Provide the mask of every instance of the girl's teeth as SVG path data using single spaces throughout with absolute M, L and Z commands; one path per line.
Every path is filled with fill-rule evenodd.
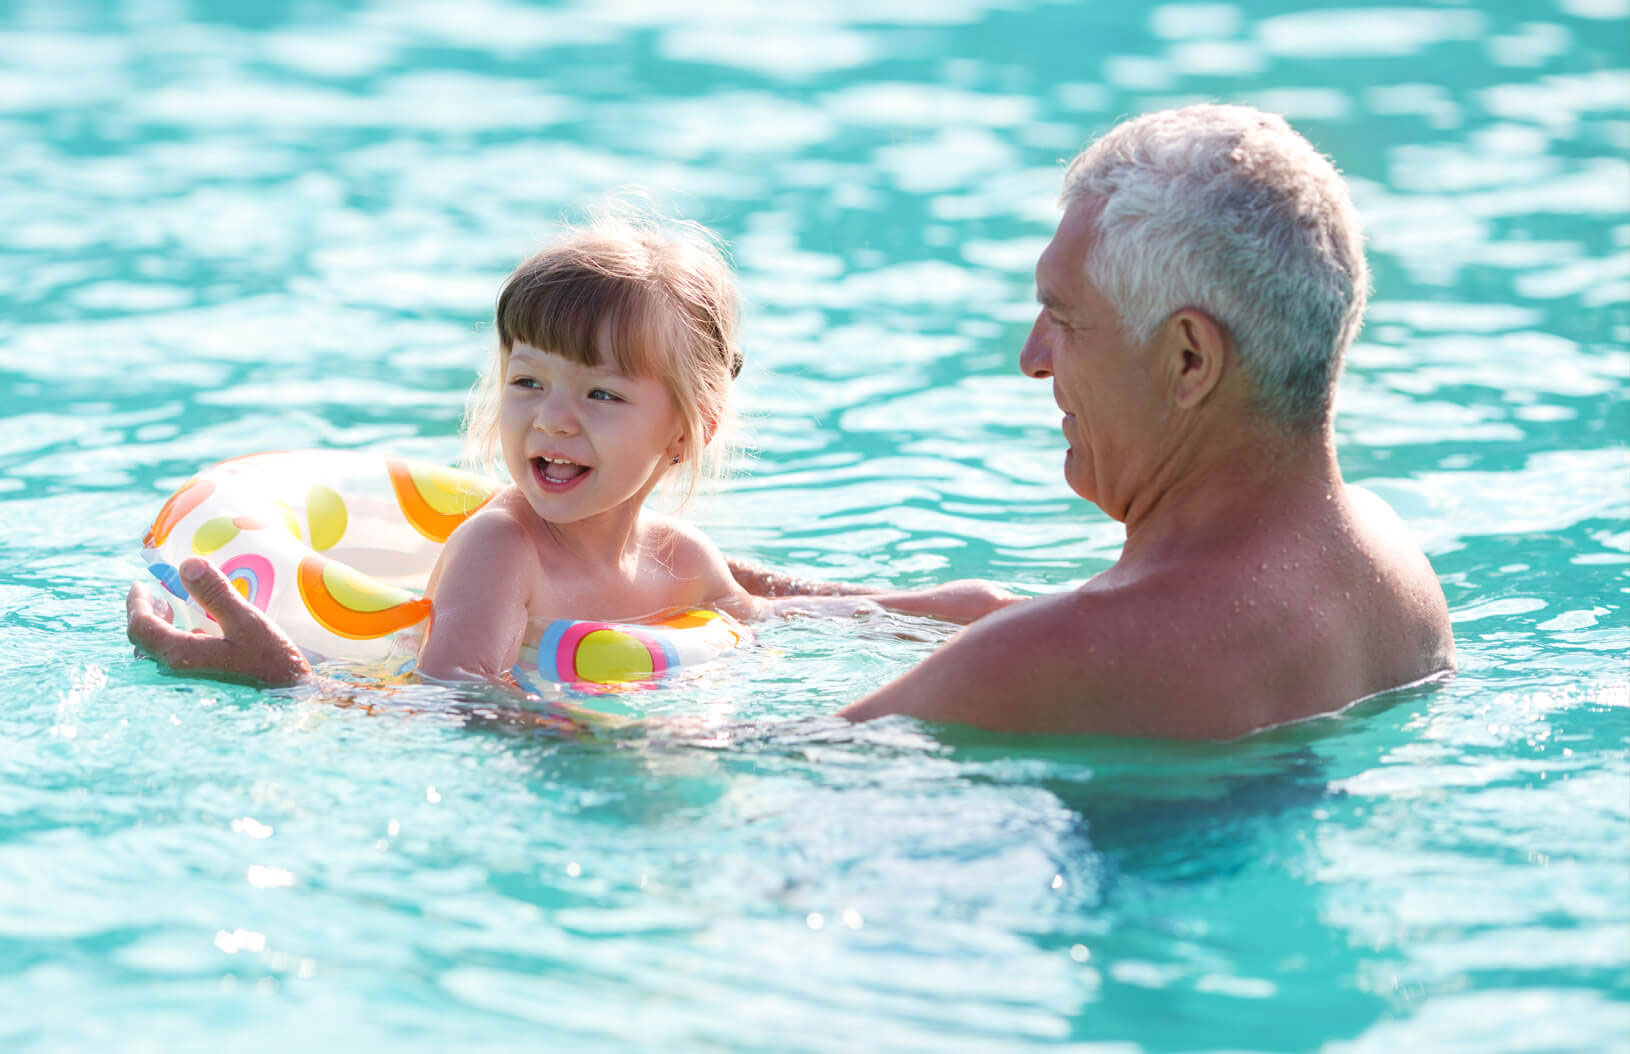
M 544 478 L 552 482 L 563 483 L 571 480 L 589 470 L 585 467 L 569 461 L 552 459 L 541 459 Z

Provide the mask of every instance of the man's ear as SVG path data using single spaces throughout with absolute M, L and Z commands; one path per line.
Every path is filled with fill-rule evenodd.
M 1209 314 L 1196 308 L 1184 308 L 1173 313 L 1161 327 L 1160 344 L 1173 404 L 1182 409 L 1190 409 L 1200 404 L 1217 388 L 1232 360 L 1233 344 L 1226 332 Z

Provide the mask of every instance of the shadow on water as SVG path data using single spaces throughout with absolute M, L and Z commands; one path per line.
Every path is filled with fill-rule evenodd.
M 1273 831 L 1286 817 L 1337 804 L 1345 794 L 1334 781 L 1375 764 L 1391 744 L 1408 738 L 1401 726 L 1421 701 L 1440 689 L 1433 684 L 1395 690 L 1355 704 L 1342 712 L 1224 742 L 1190 742 L 1100 737 L 1056 738 L 999 735 L 953 726 L 936 728 L 935 737 L 962 767 L 964 778 L 1000 783 L 1024 781 L 1047 789 L 1078 818 L 1080 833 L 1099 852 L 1115 858 L 1123 870 L 1158 874 L 1169 880 L 1197 880 L 1247 864 L 1255 851 L 1250 836 L 1253 830 Z M 1205 860 L 1206 874 L 1193 873 L 1194 860 Z
M 1396 998 L 1374 990 L 1373 976 L 1393 972 L 1396 948 L 1363 948 L 1358 934 L 1340 925 L 1332 905 L 1344 895 L 1327 881 L 1319 841 L 1323 825 L 1354 825 L 1362 812 L 1341 784 L 1344 779 L 1382 763 L 1389 749 L 1412 739 L 1410 724 L 1439 686 L 1429 685 L 1387 693 L 1335 715 L 1224 743 L 1006 737 L 946 726 L 934 731 L 965 781 L 1045 789 L 1071 818 L 1054 845 L 1060 890 L 1070 892 L 1033 924 L 1035 945 L 1078 961 L 1091 978 L 1091 1005 L 1072 1020 L 1072 1039 L 1094 1041 L 1134 1038 L 1148 1050 L 1206 1049 L 1262 1035 L 1249 1027 L 1234 1031 L 1267 996 L 1299 1010 L 1279 1023 L 1276 1042 L 1260 1049 L 1311 1050 L 1338 1037 L 1358 1037 L 1397 1007 Z

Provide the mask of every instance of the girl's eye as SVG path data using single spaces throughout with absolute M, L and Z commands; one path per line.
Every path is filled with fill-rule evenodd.
M 538 383 L 534 378 L 526 376 L 519 376 L 511 379 L 509 383 L 513 386 L 521 388 L 534 388 L 538 387 Z
M 588 394 L 588 398 L 592 400 L 609 401 L 620 401 L 620 397 L 613 393 L 604 389 L 597 388 L 592 390 Z

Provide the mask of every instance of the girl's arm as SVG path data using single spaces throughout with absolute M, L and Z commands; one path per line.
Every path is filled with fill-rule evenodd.
M 485 682 L 516 688 L 511 671 L 517 659 L 526 625 L 530 590 L 539 577 L 536 549 L 520 525 L 497 509 L 483 511 L 459 526 L 448 540 L 432 575 L 429 592 L 434 604 L 434 615 L 428 636 L 421 648 L 415 672 L 423 679 L 440 682 Z

